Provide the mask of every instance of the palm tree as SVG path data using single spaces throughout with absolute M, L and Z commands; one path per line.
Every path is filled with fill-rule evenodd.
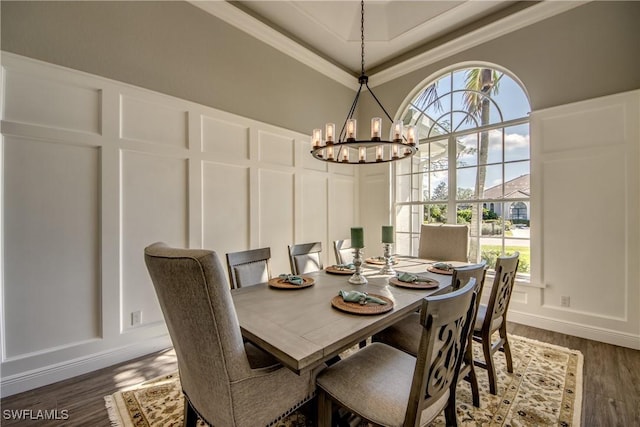
M 495 70 L 484 68 L 473 68 L 466 71 L 465 80 L 466 91 L 464 95 L 464 104 L 468 114 L 467 121 L 480 121 L 480 127 L 490 124 L 490 96 L 498 93 L 499 81 L 502 75 Z M 480 144 L 478 156 L 478 169 L 476 178 L 475 193 L 477 198 L 481 198 L 484 194 L 486 173 L 486 165 L 488 157 L 489 139 L 489 132 L 485 130 L 480 133 Z M 471 223 L 471 237 L 480 236 L 482 220 L 483 208 L 480 203 L 476 203 L 473 208 Z M 475 262 L 479 260 L 479 240 L 471 238 L 469 258 Z

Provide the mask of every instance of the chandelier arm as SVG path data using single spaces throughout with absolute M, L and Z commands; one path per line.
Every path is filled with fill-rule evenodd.
M 393 123 L 393 119 L 392 118 L 382 104 L 368 85 L 368 83 L 365 83 L 367 88 L 372 96 L 385 114 L 388 119 Z

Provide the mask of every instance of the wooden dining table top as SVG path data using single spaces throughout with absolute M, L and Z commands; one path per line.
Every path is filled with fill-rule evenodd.
M 232 290 L 232 296 L 243 336 L 274 356 L 284 365 L 298 373 L 312 369 L 352 346 L 378 332 L 419 308 L 424 297 L 447 289 L 451 283 L 451 276 L 426 271 L 433 262 L 407 257 L 398 257 L 394 269 L 399 272 L 407 272 L 437 280 L 440 286 L 434 289 L 411 289 L 388 283 L 391 276 L 379 274 L 380 265 L 363 265 L 363 273 L 369 282 L 364 285 L 353 285 L 348 282 L 350 275 L 329 274 L 325 270 L 302 275 L 316 280 L 313 286 L 297 289 L 279 289 L 271 287 L 266 283 Z M 393 302 L 393 309 L 381 314 L 355 314 L 344 312 L 333 307 L 331 301 L 341 290 L 350 291 L 354 290 L 387 297 Z

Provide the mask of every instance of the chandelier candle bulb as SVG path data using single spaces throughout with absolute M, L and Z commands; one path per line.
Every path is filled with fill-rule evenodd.
M 382 228 L 382 243 L 394 243 L 394 230 L 393 226 L 389 225 L 383 225 Z
M 360 249 L 364 248 L 363 229 L 362 227 L 352 227 L 351 230 L 351 246 L 354 248 Z
M 342 161 L 345 162 L 349 162 L 349 152 L 348 148 L 344 147 L 342 147 Z
M 356 139 L 357 129 L 357 123 L 356 119 L 349 119 L 347 122 L 347 139 L 350 140 L 354 140 Z
M 395 141 L 402 141 L 403 121 L 404 120 L 396 120 L 393 125 L 392 139 Z
M 399 157 L 398 154 L 398 147 L 397 145 L 393 145 L 392 150 L 392 158 L 394 158 L 395 159 Z
M 376 160 L 378 161 L 382 161 L 383 157 L 383 147 L 382 145 L 378 145 L 376 148 Z
M 313 148 L 317 148 L 321 146 L 322 136 L 322 130 L 320 129 L 314 129 L 313 132 L 313 136 L 312 138 L 313 140 L 312 145 L 313 143 Z
M 328 145 L 327 148 L 327 157 L 330 161 L 331 160 L 334 158 L 334 149 L 333 145 Z
M 374 117 L 371 121 L 371 136 L 372 140 L 379 140 L 380 138 L 382 126 L 382 119 L 378 117 Z
M 359 161 L 360 163 L 364 163 L 366 160 L 366 151 L 365 147 L 359 147 Z
M 408 127 L 407 132 L 407 143 L 411 145 L 415 145 L 416 143 L 416 126 L 412 125 Z
M 334 139 L 335 131 L 335 124 L 333 123 L 327 123 L 326 126 L 326 139 L 327 143 L 333 143 Z

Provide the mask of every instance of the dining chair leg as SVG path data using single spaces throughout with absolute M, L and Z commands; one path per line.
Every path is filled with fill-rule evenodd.
M 497 377 L 492 357 L 490 337 L 483 337 L 483 341 L 482 345 L 486 368 L 488 375 L 490 394 L 497 395 Z
M 317 405 L 317 427 L 331 427 L 332 423 L 332 403 L 330 399 L 327 395 L 322 389 L 318 388 L 317 397 L 318 400 Z
M 445 409 L 445 421 L 447 427 L 456 427 L 458 426 L 456 410 L 456 404 L 455 399 L 450 398 L 448 403 Z
M 503 322 L 503 326 L 499 330 L 500 336 L 503 342 L 502 348 L 503 348 L 506 360 L 507 370 L 509 373 L 513 373 L 513 366 L 512 357 L 510 349 L 510 345 L 507 336 L 506 328 Z
M 472 393 L 472 401 L 474 406 L 479 408 L 480 406 L 479 390 L 477 378 L 475 370 L 472 362 L 470 365 L 470 370 L 468 376 L 471 389 Z
M 198 419 L 198 416 L 186 397 L 185 395 L 184 400 L 184 427 L 196 427 Z

